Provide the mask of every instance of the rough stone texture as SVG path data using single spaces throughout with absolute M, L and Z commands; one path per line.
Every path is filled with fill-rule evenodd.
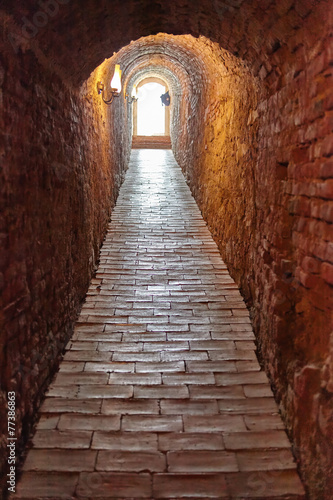
M 263 360 L 276 388 L 279 401 L 295 443 L 295 449 L 313 498 L 329 498 L 333 488 L 332 411 L 332 355 L 330 345 L 332 334 L 332 204 L 332 140 L 332 57 L 329 33 L 331 18 L 325 23 L 325 7 L 324 3 L 300 25 L 300 29 L 290 32 L 287 43 L 275 47 L 268 60 L 256 74 L 262 82 L 261 87 L 234 63 L 235 70 L 222 77 L 217 88 L 208 84 L 207 108 L 200 108 L 195 115 L 197 133 L 190 134 L 195 147 L 185 141 L 177 145 L 176 156 L 185 171 L 197 201 L 214 234 L 232 275 L 239 284 L 253 311 L 253 320 Z M 320 32 L 323 38 L 315 44 L 315 34 Z
M 96 259 L 110 207 L 106 198 L 115 199 L 119 177 L 128 153 L 131 111 L 119 101 L 111 109 L 101 106 L 95 91 L 96 80 L 111 74 L 115 60 L 123 61 L 124 82 L 130 89 L 137 78 L 154 75 L 168 80 L 174 104 L 171 135 L 174 151 L 218 243 L 225 261 L 252 309 L 254 325 L 263 359 L 275 386 L 312 498 L 329 499 L 333 488 L 332 425 L 333 360 L 332 333 L 332 139 L 332 6 L 330 0 L 252 0 L 179 0 L 172 2 L 86 0 L 84 6 L 77 0 L 50 0 L 55 10 L 41 16 L 42 7 L 33 0 L 14 2 L 4 0 L 1 5 L 1 48 L 0 73 L 2 188 L 4 196 L 1 236 L 2 259 L 0 276 L 4 314 L 0 318 L 10 324 L 10 329 L 1 328 L 1 382 L 5 392 L 11 384 L 19 393 L 18 435 L 24 415 L 26 424 L 31 420 L 32 400 L 37 402 L 56 358 L 68 335 Z M 156 36 L 159 32 L 177 35 L 190 34 L 201 39 Z M 107 61 L 90 77 L 96 66 L 121 48 L 120 52 Z M 104 133 L 107 126 L 112 136 L 110 143 Z
M 105 126 L 110 120 L 110 110 L 102 106 L 99 99 L 87 100 L 66 87 L 50 69 L 42 66 L 30 50 L 17 55 L 0 42 L 0 81 L 2 105 L 0 109 L 0 134 L 1 162 L 0 179 L 1 201 L 0 213 L 1 265 L 0 276 L 1 288 L 0 367 L 1 393 L 1 435 L 0 469 L 2 470 L 7 454 L 5 447 L 7 434 L 6 402 L 8 391 L 16 391 L 16 435 L 19 443 L 26 439 L 35 412 L 57 366 L 60 354 L 67 342 L 99 256 L 99 250 L 124 171 L 126 156 L 111 144 L 126 142 L 115 128 L 108 134 Z M 87 84 L 83 90 L 95 97 L 95 86 Z M 123 107 L 113 109 L 120 121 Z

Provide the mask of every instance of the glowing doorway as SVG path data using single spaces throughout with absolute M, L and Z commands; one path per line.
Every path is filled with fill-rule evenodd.
M 137 135 L 142 136 L 150 136 L 165 135 L 166 131 L 165 123 L 166 121 L 165 106 L 162 106 L 160 96 L 166 92 L 166 87 L 156 82 L 149 82 L 138 88 L 137 115 Z

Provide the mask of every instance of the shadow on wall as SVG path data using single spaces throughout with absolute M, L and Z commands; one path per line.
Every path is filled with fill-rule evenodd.
M 114 125 L 113 119 L 123 122 L 124 108 L 115 102 L 112 115 L 96 94 L 96 82 L 85 83 L 80 93 L 67 87 L 52 69 L 40 62 L 32 50 L 25 50 L 21 45 L 16 49 L 2 39 L 0 43 L 0 70 L 1 100 L 0 117 L 2 166 L 0 174 L 1 271 L 0 379 L 1 383 L 0 456 L 1 489 L 6 486 L 8 467 L 7 439 L 8 435 L 6 403 L 10 392 L 15 392 L 15 447 L 17 452 L 26 441 L 45 390 L 58 366 L 62 351 L 72 333 L 72 329 L 99 256 L 99 251 L 126 167 L 129 151 L 128 135 Z M 29 41 L 35 41 L 32 32 Z

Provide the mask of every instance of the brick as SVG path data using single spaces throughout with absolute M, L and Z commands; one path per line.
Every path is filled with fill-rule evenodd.
M 226 331 L 213 331 L 212 329 L 211 335 L 213 340 L 233 340 L 231 341 L 240 340 L 254 340 L 254 335 L 251 329 L 247 330 L 241 329 L 238 331 L 235 330 L 235 326 L 234 324 L 232 329 L 230 328 L 232 327 L 228 325 L 230 329 L 230 330 Z
M 180 451 L 167 453 L 168 471 L 173 472 L 200 473 L 225 472 L 236 472 L 239 470 L 235 454 L 222 451 Z
M 133 373 L 135 370 L 135 363 L 128 363 L 124 362 L 122 363 L 110 362 L 106 363 L 100 362 L 101 363 L 93 362 L 85 362 L 85 371 L 90 372 L 106 372 L 110 373 L 114 372 L 119 373 Z
M 68 413 L 61 416 L 58 424 L 58 428 L 60 431 L 79 430 L 90 430 L 94 431 L 98 430 L 109 431 L 113 431 L 120 430 L 120 416 L 116 415 L 112 417 L 108 417 L 99 415 L 86 415 L 68 414 Z
M 46 455 L 46 450 L 36 450 L 32 449 L 29 453 L 23 468 L 24 471 L 30 471 L 69 472 L 94 471 L 97 455 L 97 451 L 85 450 L 47 450 L 47 460 L 45 459 Z
M 188 372 L 192 372 L 196 373 L 203 372 L 224 372 L 228 373 L 237 372 L 236 364 L 232 361 L 223 362 L 219 361 L 199 362 L 201 361 L 187 361 L 186 364 Z
M 82 350 L 85 351 L 87 350 L 96 351 L 98 346 L 98 342 L 93 342 L 86 341 L 82 342 L 71 342 L 69 343 L 69 347 L 66 348 L 69 349 L 72 351 L 78 351 Z
M 237 340 L 236 338 L 235 345 L 236 349 L 239 350 L 256 350 L 256 347 L 254 342 L 245 340 Z
M 248 451 L 236 452 L 237 461 L 239 465 L 240 471 L 244 472 L 253 471 L 267 471 L 272 470 L 274 471 L 290 469 L 296 469 L 296 464 L 290 450 L 288 449 L 278 449 L 280 450 Z
M 246 430 L 244 422 L 242 417 L 237 415 L 208 415 L 202 416 L 184 415 L 183 419 L 184 421 L 184 428 L 185 432 L 212 432 L 221 431 L 226 432 L 228 431 L 241 432 Z
M 191 350 L 207 351 L 216 350 L 222 351 L 227 350 L 233 349 L 235 344 L 231 341 L 220 341 L 216 340 L 206 341 L 198 341 L 194 340 L 190 342 L 190 346 Z
M 284 430 L 284 426 L 280 416 L 275 414 L 274 415 L 270 414 L 256 415 L 244 415 L 244 421 L 246 426 L 248 430 L 255 431 L 278 430 Z
M 79 386 L 77 385 L 59 386 L 52 384 L 49 389 L 47 393 L 48 398 L 49 397 L 62 398 L 70 398 L 68 399 L 76 398 L 78 394 L 79 390 Z
M 245 372 L 255 371 L 257 372 L 261 371 L 261 368 L 258 361 L 256 360 L 244 360 L 242 361 L 235 361 L 236 368 L 238 373 Z
M 107 400 L 104 400 L 102 405 L 101 414 L 111 416 L 112 414 L 117 421 L 120 415 L 133 414 L 148 414 L 153 415 L 159 414 L 160 410 L 158 400 L 136 399 L 126 399 L 122 400 L 120 399 L 116 400 L 111 399 Z M 112 417 L 106 417 L 109 419 L 112 421 Z
M 59 371 L 60 373 L 64 372 L 68 373 L 79 372 L 83 371 L 85 364 L 84 362 L 62 362 Z
M 78 385 L 87 385 L 91 384 L 92 385 L 100 383 L 101 384 L 106 384 L 109 378 L 108 374 L 102 373 L 97 373 L 81 372 L 76 374 L 70 373 L 59 373 L 56 378 L 55 383 L 54 381 L 53 386 Z
M 263 372 L 256 372 L 248 371 L 250 372 L 245 372 L 234 374 L 235 373 L 229 374 L 224 373 L 220 374 L 216 374 L 215 377 L 217 385 L 221 385 L 224 386 L 228 385 L 251 384 L 258 384 L 267 383 L 268 381 L 266 374 Z
M 46 429 L 52 430 L 56 429 L 60 418 L 59 414 L 51 415 L 53 414 L 49 414 L 45 413 L 47 414 L 42 414 L 38 422 L 37 426 L 37 430 L 43 429 L 44 430 L 48 430 Z
M 162 453 L 154 452 L 117 451 L 100 451 L 98 454 L 98 458 L 96 466 L 96 471 L 131 472 L 161 472 L 166 471 L 166 457 Z
M 245 414 L 249 415 L 254 413 L 255 414 L 267 413 L 274 412 L 278 413 L 278 408 L 271 394 L 271 398 L 260 398 L 234 399 L 222 400 L 218 402 L 219 412 L 222 413 L 228 413 Z
M 123 341 L 126 342 L 130 341 L 143 342 L 147 342 L 162 341 L 166 340 L 167 336 L 168 335 L 164 332 L 152 333 L 149 332 L 145 333 L 125 333 L 123 336 Z
M 257 361 L 256 355 L 254 351 L 252 350 L 239 350 L 233 349 L 235 350 L 217 351 L 209 351 L 209 356 L 212 361 L 225 360 L 236 360 L 234 361 L 243 360 L 250 360 Z
M 112 360 L 118 362 L 135 362 L 139 361 L 146 362 L 156 362 L 160 361 L 160 353 L 158 352 L 139 352 L 137 353 L 133 352 L 119 353 L 115 352 L 113 356 Z
M 193 386 L 189 386 L 190 399 L 236 399 L 244 397 L 243 386 L 239 385 L 223 386 Z
M 223 450 L 224 446 L 221 433 L 202 433 L 196 432 L 194 433 L 186 432 L 184 433 L 171 433 L 159 434 L 158 438 L 159 444 L 158 446 L 161 451 L 165 451 L 203 450 Z
M 161 355 L 161 360 L 167 362 L 175 361 L 200 360 L 208 360 L 208 354 L 207 352 L 195 351 L 181 351 L 179 352 L 162 352 Z
M 130 431 L 138 431 L 142 432 L 147 431 L 169 432 L 182 431 L 183 429 L 183 422 L 181 417 L 172 415 L 165 416 L 139 415 L 127 415 L 122 418 L 122 422 L 121 427 L 123 432 Z
M 161 374 L 143 373 L 111 373 L 109 379 L 108 384 L 113 384 L 118 385 L 122 384 L 127 385 L 125 384 L 132 385 L 160 385 L 162 382 L 162 378 Z
M 169 372 L 185 372 L 185 365 L 184 361 L 176 361 L 174 362 L 164 362 L 154 363 L 136 362 L 135 369 L 136 373 L 150 373 L 150 372 L 154 373 L 158 372 L 162 373 Z
M 267 384 L 264 384 L 260 385 L 244 385 L 244 388 L 243 386 L 245 396 L 249 398 L 259 398 L 257 397 L 263 398 L 267 397 L 272 398 L 272 391 L 271 387 Z
M 167 339 L 170 341 L 188 341 L 193 340 L 194 336 L 195 335 L 191 332 L 175 332 L 177 333 L 172 332 L 168 332 L 167 335 Z M 211 335 L 209 331 L 202 331 L 200 332 L 196 332 L 195 337 L 196 339 L 205 340 L 209 340 L 211 339 Z
M 181 415 L 184 414 L 201 415 L 208 414 L 218 414 L 218 406 L 216 401 L 205 400 L 203 401 L 198 400 L 194 401 L 188 400 L 183 401 L 181 400 L 165 400 L 160 403 L 161 410 L 161 414 Z
M 143 348 L 144 351 L 164 351 L 168 352 L 173 351 L 180 351 L 185 350 L 189 348 L 188 342 L 184 342 L 174 341 L 172 342 L 156 342 L 148 343 L 150 342 L 145 342 Z
M 73 473 L 63 472 L 59 473 L 41 472 L 24 472 L 22 478 L 17 486 L 15 497 L 22 499 L 32 499 L 33 497 L 42 498 L 44 497 L 49 498 L 56 498 L 60 500 L 69 500 L 73 497 L 79 477 L 79 473 Z
M 158 450 L 157 434 L 149 432 L 141 432 L 141 429 L 138 433 L 128 432 L 100 432 L 98 431 L 94 433 L 91 448 L 99 450 L 130 451 L 133 452 L 156 451 Z
M 192 384 L 199 385 L 214 384 L 215 380 L 213 374 L 209 373 L 187 373 L 183 374 L 163 374 L 162 376 L 163 384 L 168 385 L 173 385 Z
M 82 333 L 78 333 L 77 336 L 77 340 L 82 342 L 83 346 L 85 343 L 90 341 L 110 343 L 114 344 L 118 344 L 121 339 L 121 333 L 116 333 L 112 332 L 108 333 L 104 332 L 96 333 L 88 333 L 84 332 Z
M 138 352 L 138 353 L 143 350 L 143 342 L 107 342 L 103 341 L 105 342 L 99 342 L 98 347 L 98 351 L 107 351 L 119 353 L 119 352 L 123 353 L 124 352 L 134 353 Z
M 257 473 L 251 472 L 244 472 L 236 475 L 235 473 L 227 475 L 227 483 L 230 488 L 231 494 L 234 498 L 241 498 L 245 497 L 256 498 L 285 498 L 288 494 L 292 499 L 294 495 L 297 500 L 304 500 L 304 489 L 295 470 L 288 470 L 286 471 L 262 471 Z
M 284 431 L 273 431 L 253 432 L 235 432 L 223 434 L 224 442 L 227 450 L 242 450 L 251 449 L 253 450 L 261 448 L 289 448 L 290 444 Z
M 150 332 L 185 332 L 189 331 L 189 327 L 187 323 L 179 324 L 174 324 L 176 323 L 170 324 L 166 323 L 162 323 L 160 324 L 148 324 L 147 327 L 147 331 Z
M 69 361 L 80 361 L 99 362 L 110 361 L 112 355 L 108 352 L 92 352 L 88 350 L 82 350 L 80 351 L 67 351 L 64 357 L 64 360 Z
M 86 400 L 93 399 L 97 399 L 99 400 L 107 398 L 128 398 L 133 396 L 133 386 L 129 385 L 87 385 L 85 386 L 80 386 L 78 395 L 78 399 Z M 80 406 L 80 402 L 76 406 L 78 409 Z
M 56 448 L 79 449 L 89 449 L 92 435 L 92 431 L 68 431 L 46 430 L 41 430 L 33 437 L 33 444 L 34 448 Z
M 102 401 L 101 399 L 87 401 L 77 400 L 69 400 L 62 398 L 47 398 L 43 404 L 41 408 L 41 412 L 46 413 L 70 413 L 74 412 L 86 414 L 94 414 L 99 413 L 101 407 Z
M 176 386 L 167 386 L 163 385 L 161 386 L 157 386 L 153 387 L 147 386 L 136 386 L 134 389 L 134 398 L 156 398 L 160 399 L 171 398 L 179 398 L 181 399 L 189 397 L 189 390 L 186 386 L 182 385 Z
M 220 499 L 229 498 L 225 478 L 222 474 L 200 474 L 196 475 L 192 474 L 172 474 L 156 474 L 153 478 L 153 498 L 157 499 L 184 498 L 218 498 Z
M 96 499 L 101 498 L 134 498 L 138 499 L 145 498 L 151 498 L 151 479 L 149 474 L 125 473 L 116 473 L 110 472 L 108 473 L 96 472 L 94 473 L 80 474 L 79 482 L 76 492 L 81 498 L 92 498 Z

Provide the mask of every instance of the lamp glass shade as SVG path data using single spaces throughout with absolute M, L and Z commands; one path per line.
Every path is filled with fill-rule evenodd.
M 137 91 L 136 86 L 133 86 L 131 97 L 133 98 L 137 98 Z
M 122 92 L 121 91 L 121 75 L 122 71 L 120 69 L 120 65 L 116 64 L 115 67 L 115 69 L 113 77 L 111 81 L 111 88 L 115 90 L 118 93 Z

